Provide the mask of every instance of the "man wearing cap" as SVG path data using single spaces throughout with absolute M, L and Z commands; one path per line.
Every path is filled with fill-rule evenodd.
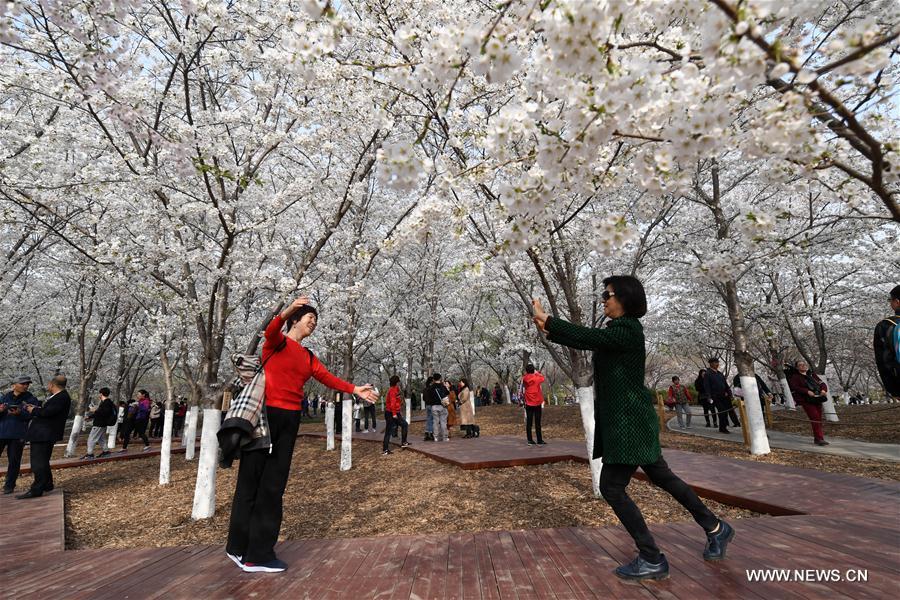
M 34 481 L 29 491 L 16 497 L 20 499 L 39 497 L 45 492 L 53 489 L 53 484 L 50 461 L 54 443 L 63 439 L 65 424 L 71 408 L 71 399 L 66 389 L 67 379 L 65 375 L 55 375 L 47 385 L 49 395 L 41 406 L 26 404 L 25 408 L 31 420 L 25 438 L 30 444 L 30 463 Z
M 28 412 L 22 408 L 23 403 L 37 405 L 39 401 L 28 391 L 32 378 L 22 375 L 13 380 L 12 389 L 0 398 L 0 456 L 5 448 L 8 460 L 8 466 L 3 491 L 5 495 L 13 492 L 19 474 L 24 445 L 24 441 L 28 423 Z
M 722 433 L 731 433 L 727 428 L 728 422 L 728 418 L 731 417 L 733 426 L 739 426 L 740 424 L 734 412 L 732 405 L 733 394 L 724 375 L 718 371 L 719 365 L 719 359 L 716 357 L 711 357 L 708 362 L 709 367 L 704 376 L 704 386 L 706 391 L 710 396 L 714 403 L 718 415 L 719 431 Z

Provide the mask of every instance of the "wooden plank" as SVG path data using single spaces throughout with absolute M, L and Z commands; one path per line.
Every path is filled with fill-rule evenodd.
M 482 599 L 500 600 L 501 596 L 496 574 L 494 570 L 488 545 L 489 541 L 484 534 L 484 532 L 474 534 L 475 557 L 476 570 L 481 587 Z
M 515 551 L 521 561 L 534 593 L 539 598 L 567 598 L 573 596 L 567 583 L 560 577 L 556 569 L 548 569 L 549 573 L 545 573 L 543 565 L 546 558 L 539 554 L 539 550 L 532 548 L 531 543 L 526 531 L 520 530 L 508 533 Z

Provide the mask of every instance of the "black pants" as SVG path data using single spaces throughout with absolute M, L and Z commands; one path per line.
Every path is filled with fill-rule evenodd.
M 5 447 L 8 460 L 8 467 L 4 485 L 4 489 L 9 490 L 14 490 L 20 470 L 24 446 L 24 441 L 17 439 L 0 439 L 0 454 L 1 456 Z
M 626 488 L 638 466 L 619 464 L 603 464 L 599 483 L 600 491 L 635 542 L 641 556 L 649 562 L 656 563 L 660 561 L 660 552 L 648 529 L 640 510 L 627 494 Z M 640 466 L 652 483 L 668 493 L 690 512 L 696 522 L 707 532 L 712 531 L 718 524 L 718 519 L 702 502 L 693 490 L 670 470 L 664 459 L 661 455 L 655 463 Z
M 243 453 L 240 458 L 237 482 L 233 500 L 226 548 L 229 553 L 243 557 L 244 562 L 263 563 L 276 559 L 274 548 L 277 541 L 283 514 L 283 496 L 289 475 L 293 451 L 300 423 L 301 412 L 276 408 L 266 407 L 272 445 L 271 454 L 265 449 Z
M 132 433 L 134 433 L 142 439 L 145 446 L 149 446 L 150 443 L 146 433 L 148 422 L 145 418 L 141 420 L 134 420 L 132 427 L 126 427 L 125 437 L 123 443 L 123 450 L 128 448 Z
M 536 433 L 537 441 L 539 443 L 543 442 L 541 424 L 542 406 L 533 406 L 525 405 L 526 417 L 526 430 L 528 442 L 533 442 L 532 431 L 533 422 Z
M 710 426 L 710 416 L 712 420 L 712 426 L 718 426 L 717 410 L 712 400 L 708 398 L 703 398 L 700 400 L 707 426 Z
M 157 417 L 150 420 L 150 430 L 149 437 L 158 438 L 162 436 L 163 421 L 163 417 Z
M 372 425 L 372 429 L 377 431 L 376 413 L 376 409 L 374 404 L 370 404 L 366 403 L 364 407 L 364 428 L 369 430 L 369 420 L 371 417 Z
M 383 451 L 389 451 L 389 442 L 392 434 L 392 430 L 396 427 L 400 427 L 402 434 L 401 443 L 407 443 L 408 427 L 408 422 L 400 415 L 394 417 L 390 412 L 386 411 L 385 414 L 385 428 L 383 440 Z
M 730 399 L 726 398 L 715 398 L 715 407 L 718 412 L 718 419 L 719 431 L 724 431 L 727 429 L 729 418 L 730 416 L 732 425 L 736 427 L 740 425 L 740 423 L 736 415 Z
M 53 488 L 53 482 L 50 464 L 50 458 L 52 453 L 54 442 L 30 442 L 30 464 L 32 472 L 34 476 L 34 481 L 30 489 L 32 495 L 39 496 Z

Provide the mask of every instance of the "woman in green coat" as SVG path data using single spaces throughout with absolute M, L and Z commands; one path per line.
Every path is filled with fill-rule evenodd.
M 594 404 L 595 428 L 593 458 L 603 458 L 599 487 L 601 493 L 634 540 L 640 554 L 632 561 L 616 569 L 615 574 L 626 579 L 662 579 L 668 576 L 669 567 L 665 555 L 658 549 L 639 509 L 625 491 L 638 466 L 645 472 L 650 481 L 670 494 L 688 510 L 708 536 L 703 556 L 707 560 L 724 559 L 726 547 L 735 534 L 729 523 L 719 519 L 705 506 L 692 489 L 671 471 L 662 456 L 659 443 L 659 430 L 652 395 L 644 384 L 646 358 L 643 329 L 639 318 L 645 315 L 647 308 L 645 291 L 639 280 L 630 276 L 612 276 L 603 281 L 605 289 L 602 295 L 604 312 L 610 321 L 605 329 L 583 327 L 546 314 L 539 300 L 534 299 L 534 323 L 554 342 L 571 348 L 593 351 Z

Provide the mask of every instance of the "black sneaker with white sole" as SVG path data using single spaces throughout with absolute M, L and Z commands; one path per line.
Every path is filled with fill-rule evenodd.
M 242 557 L 231 553 L 226 550 L 226 556 L 230 559 L 239 567 L 243 568 L 243 565 L 241 559 Z
M 274 573 L 286 571 L 288 565 L 283 561 L 277 558 L 270 561 L 263 563 L 241 562 L 241 568 L 246 572 L 259 572 Z

